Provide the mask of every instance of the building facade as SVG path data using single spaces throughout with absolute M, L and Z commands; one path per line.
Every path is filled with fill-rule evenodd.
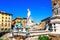
M 0 12 L 0 30 L 6 30 L 11 28 L 12 16 L 13 15 L 8 13 L 2 12 Z
M 53 32 L 55 32 L 60 33 L 60 0 L 53 0 L 52 3 L 53 4 L 52 9 L 52 17 L 50 19 L 50 23 L 52 24 Z
M 21 22 L 24 28 L 25 26 L 26 28 L 27 22 L 27 18 L 20 18 L 18 17 L 13 20 L 12 21 L 12 29 L 14 26 L 14 24 Z
M 47 23 L 49 27 L 48 31 L 49 30 L 52 31 L 52 24 L 50 22 L 50 18 L 52 17 L 49 17 L 44 19 L 43 18 L 42 22 L 45 22 L 45 30 L 47 27 Z
M 51 28 L 52 32 L 60 33 L 60 0 L 52 0 L 52 16 L 46 20 L 45 19 L 46 23 L 49 24 L 50 28 Z M 51 20 L 49 22 L 47 20 Z M 43 21 L 44 21 L 44 20 L 43 19 Z

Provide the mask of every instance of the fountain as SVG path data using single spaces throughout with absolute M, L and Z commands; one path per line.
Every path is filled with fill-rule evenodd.
M 12 32 L 13 37 L 18 35 L 19 37 L 22 36 L 23 36 L 22 39 L 25 39 L 23 38 L 30 40 L 31 38 L 30 37 L 34 36 L 34 34 L 37 39 L 38 37 L 38 35 L 47 34 L 49 33 L 48 30 L 49 27 L 48 24 L 46 25 L 47 27 L 46 31 L 44 30 L 33 29 L 33 27 L 34 29 L 33 24 L 30 18 L 31 14 L 31 12 L 28 8 L 27 10 L 28 11 L 27 18 L 27 24 L 25 28 L 23 26 L 22 22 L 19 22 L 15 24 L 13 29 Z M 35 24 L 34 23 L 34 25 L 35 25 Z M 34 39 L 34 38 L 33 37 L 33 39 Z M 37 37 L 36 37 L 36 36 L 37 36 Z
M 30 27 L 31 29 L 32 22 L 30 18 L 31 13 L 29 9 L 26 10 L 28 11 L 27 18 L 27 23 L 26 28 L 24 28 L 22 22 L 19 22 L 14 25 L 15 26 L 12 32 L 12 35 L 15 31 L 17 33 L 26 32 L 26 36 L 28 36 L 30 34 L 29 29 Z M 13 31 L 14 31 L 14 32 L 13 33 Z
M 26 36 L 28 36 L 30 34 L 29 29 L 29 28 L 33 28 L 31 27 L 32 23 L 32 22 L 30 18 L 31 14 L 31 12 L 28 8 L 27 10 L 28 11 L 27 18 L 27 23 L 26 32 Z
M 28 8 L 27 11 L 28 11 L 27 18 L 27 26 L 29 26 L 29 27 L 33 24 L 30 18 L 31 14 L 31 12 Z

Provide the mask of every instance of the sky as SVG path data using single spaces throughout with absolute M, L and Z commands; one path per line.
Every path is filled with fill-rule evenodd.
M 22 17 L 27 18 L 27 9 L 29 8 L 31 12 L 31 16 L 32 20 L 36 21 L 35 22 L 39 21 L 39 22 L 44 19 L 48 17 L 52 16 L 52 7 L 51 3 L 52 5 L 51 0 L 0 0 L 0 11 L 5 11 L 5 12 L 13 14 L 12 19 L 17 18 L 15 17 L 20 17 L 24 18 Z

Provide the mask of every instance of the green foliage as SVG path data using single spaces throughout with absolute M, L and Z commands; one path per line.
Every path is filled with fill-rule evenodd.
M 49 37 L 47 36 L 40 36 L 39 35 L 38 40 L 49 40 Z
M 10 40 L 7 38 L 3 39 L 6 40 Z
M 0 40 L 10 40 L 7 38 L 0 38 Z
M 10 30 L 3 30 L 5 31 L 1 31 L 0 33 L 8 33 L 12 31 Z
M 3 40 L 1 37 L 0 40 Z

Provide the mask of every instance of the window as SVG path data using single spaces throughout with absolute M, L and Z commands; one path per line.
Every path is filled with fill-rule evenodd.
M 10 23 L 7 25 L 10 26 Z
M 7 20 L 7 17 L 6 18 Z
M 3 30 L 4 30 L 4 28 L 0 29 Z
M 7 30 L 7 28 L 4 29 Z
M 3 16 L 2 19 L 4 18 Z
M 3 27 L 3 22 L 2 25 Z
M 9 18 L 10 20 L 10 17 Z
M 56 27 L 54 22 L 54 30 L 56 33 Z
M 7 26 L 7 23 L 5 23 L 5 26 Z
M 2 21 L 3 23 L 3 20 Z

